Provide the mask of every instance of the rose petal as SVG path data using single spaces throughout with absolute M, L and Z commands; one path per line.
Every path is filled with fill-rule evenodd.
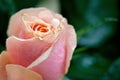
M 9 57 L 12 63 L 17 64 L 18 64 L 22 65 L 26 67 L 30 64 L 37 58 L 43 54 L 51 45 L 51 43 L 48 43 L 35 38 L 31 39 L 20 39 L 13 36 L 12 36 L 8 38 L 6 42 L 7 48 L 8 53 L 9 51 Z
M 66 32 L 66 60 L 65 69 L 65 73 L 67 73 L 70 63 L 71 57 L 72 59 L 73 52 L 77 44 L 76 42 L 77 42 L 75 30 L 74 30 L 73 26 L 69 25 L 68 27 L 67 25 Z
M 51 23 L 51 20 L 54 18 L 53 13 L 48 10 L 44 10 L 44 11 L 39 12 L 38 16 L 39 14 L 39 18 L 40 18 L 46 22 L 49 23 Z
M 31 68 L 39 64 L 45 60 L 46 59 L 47 59 L 50 54 L 50 53 L 52 49 L 52 47 L 51 47 L 43 54 L 30 64 L 27 68 Z
M 18 65 L 16 65 L 10 64 L 6 66 L 7 76 L 8 74 L 8 80 L 42 80 L 42 77 L 38 74 L 30 70 Z
M 62 33 L 62 36 L 54 45 L 51 52 L 50 53 L 49 57 L 41 63 L 40 63 L 32 68 L 32 70 L 36 71 L 37 72 L 42 75 L 44 80 L 57 80 L 61 78 L 64 74 L 65 72 L 64 73 L 65 61 L 66 50 L 65 39 L 65 35 L 64 37 Z
M 4 51 L 3 51 L 0 56 L 0 80 L 7 80 L 6 70 L 5 69 L 6 64 L 9 64 L 10 62 L 8 58 L 8 53 Z

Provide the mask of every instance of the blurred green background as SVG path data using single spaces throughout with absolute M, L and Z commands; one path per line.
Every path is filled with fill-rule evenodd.
M 118 25 L 118 16 L 119 18 L 118 11 L 118 1 L 116 0 L 0 0 L 0 52 L 5 49 L 5 42 L 7 37 L 6 32 L 10 16 L 16 12 L 24 8 L 35 7 L 46 7 L 52 10 L 61 14 L 68 19 L 68 23 L 73 24 L 77 34 L 77 43 L 78 41 L 77 47 L 74 53 L 69 70 L 64 79 L 65 80 L 114 80 L 120 80 L 120 54 L 118 50 L 119 48 L 118 43 L 119 45 L 119 39 L 118 37 L 119 33 L 118 33 L 120 29 Z

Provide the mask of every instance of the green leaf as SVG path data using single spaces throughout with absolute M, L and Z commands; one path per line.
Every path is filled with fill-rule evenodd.
M 105 58 L 99 55 L 95 55 L 91 56 L 93 55 L 83 54 L 81 54 L 77 57 L 72 59 L 71 65 L 69 71 L 67 75 L 70 79 L 72 79 L 77 80 L 75 79 L 81 80 L 79 79 L 84 80 L 96 80 L 100 79 L 100 78 L 106 71 L 110 64 L 110 61 L 109 61 Z
M 100 45 L 105 41 L 106 41 L 107 38 L 111 36 L 114 32 L 115 31 L 115 27 L 113 27 L 105 23 L 115 22 L 119 21 L 115 18 L 106 18 L 102 20 L 97 22 L 97 23 L 94 24 L 89 26 L 85 27 L 82 29 L 78 31 L 77 30 L 78 42 L 79 46 L 80 45 L 92 47 L 92 46 L 96 46 Z
M 81 29 L 77 31 L 77 37 L 79 40 L 79 36 L 80 37 L 86 33 L 102 25 L 106 23 L 115 22 L 119 21 L 118 20 L 117 18 L 105 18 L 97 22 L 92 24 L 93 25 L 89 25 L 85 27 L 84 27 Z
M 107 72 L 106 74 L 105 72 L 105 74 L 102 78 L 101 80 L 120 80 L 120 58 L 117 59 L 117 60 L 113 62 L 113 63 L 109 68 Z

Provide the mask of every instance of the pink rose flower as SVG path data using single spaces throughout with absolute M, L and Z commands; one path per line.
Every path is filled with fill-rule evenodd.
M 10 64 L 5 67 L 7 73 L 8 71 L 7 76 L 10 78 L 11 75 L 10 72 L 15 72 L 14 74 L 19 73 L 19 71 L 17 70 L 26 71 L 26 73 L 31 73 L 31 75 L 35 75 L 40 74 L 39 79 L 41 76 L 43 80 L 57 80 L 61 78 L 67 71 L 69 67 L 71 58 L 74 50 L 76 46 L 76 35 L 73 26 L 69 25 L 67 22 L 67 20 L 60 15 L 49 10 L 45 8 L 30 8 L 28 9 L 24 9 L 15 14 L 11 17 L 7 32 L 9 37 L 8 38 L 6 42 L 7 51 L 6 55 L 7 53 L 9 60 Z M 7 79 L 10 80 L 24 80 L 22 79 L 18 79 L 12 78 L 14 79 Z M 15 68 L 15 71 L 10 71 L 13 70 L 14 70 Z

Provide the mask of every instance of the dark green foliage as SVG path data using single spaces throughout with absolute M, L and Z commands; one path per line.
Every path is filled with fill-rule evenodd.
M 118 59 L 114 61 L 108 69 L 106 73 L 104 73 L 104 76 L 100 79 L 103 80 L 120 80 L 120 56 Z
M 75 28 L 77 32 L 78 44 L 78 45 L 74 54 L 69 71 L 67 75 L 70 79 L 75 80 L 118 80 L 120 79 L 119 68 L 119 64 L 113 62 L 120 56 L 120 55 L 118 51 L 119 49 L 118 44 L 119 40 L 118 38 L 119 26 L 117 25 L 118 23 L 118 7 L 117 5 L 118 1 L 116 0 L 60 0 L 61 4 L 61 11 L 63 15 L 67 18 L 70 24 L 74 25 Z M 117 65 L 117 68 L 115 68 L 115 65 Z
M 109 61 L 103 57 L 101 56 L 97 53 L 95 55 L 85 54 L 87 53 L 83 53 L 77 56 L 78 57 L 73 57 L 73 60 L 72 60 L 70 69 L 68 75 L 68 77 L 75 79 L 73 80 L 79 79 L 81 79 L 84 80 L 82 79 L 87 80 L 97 80 L 105 73 L 107 68 L 109 67 L 110 63 L 110 61 Z M 73 65 L 75 66 L 72 66 Z

